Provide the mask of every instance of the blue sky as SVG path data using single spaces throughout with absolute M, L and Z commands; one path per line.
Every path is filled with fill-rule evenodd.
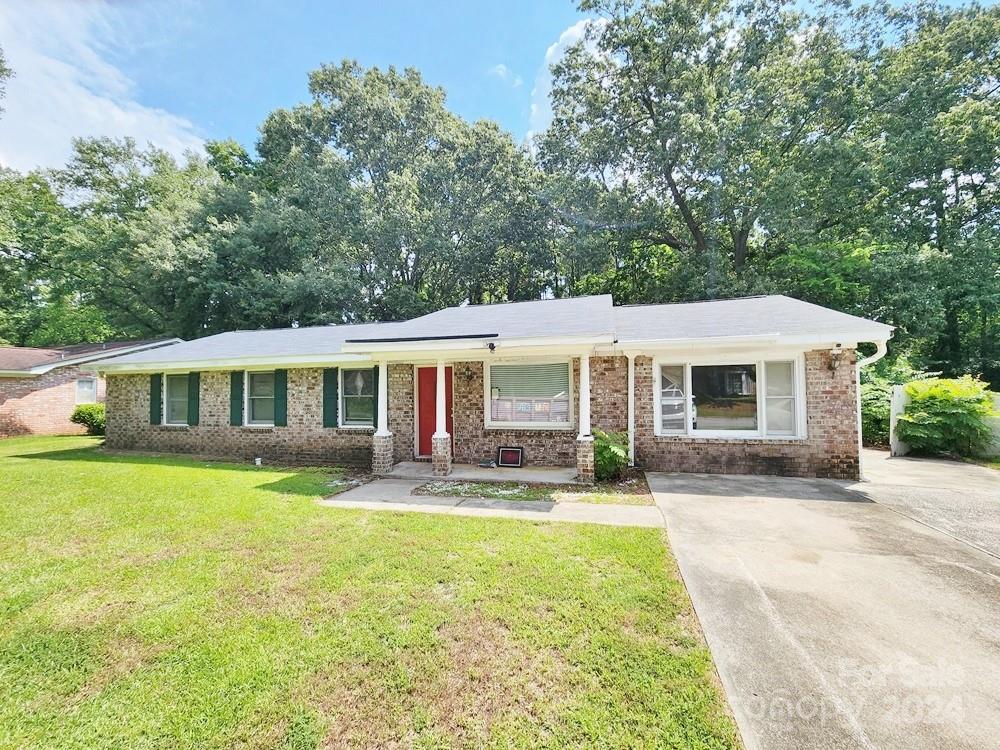
M 366 66 L 416 66 L 428 82 L 445 88 L 450 109 L 469 119 L 494 118 L 520 141 L 531 130 L 544 126 L 547 114 L 547 64 L 582 33 L 582 16 L 570 0 L 482 2 L 274 2 L 196 1 L 6 0 L 0 5 L 0 43 L 17 75 L 9 85 L 0 124 L 0 163 L 20 169 L 59 166 L 68 154 L 72 135 L 130 135 L 179 153 L 205 139 L 232 137 L 252 146 L 258 125 L 272 109 L 307 99 L 307 73 L 324 63 L 353 57 Z

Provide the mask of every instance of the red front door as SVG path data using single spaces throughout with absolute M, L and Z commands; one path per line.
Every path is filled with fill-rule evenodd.
M 422 456 L 430 456 L 432 452 L 432 446 L 431 439 L 436 427 L 436 395 L 437 373 L 436 367 L 419 367 L 417 373 L 418 454 Z M 445 408 L 446 420 L 446 428 L 449 434 L 453 434 L 452 419 L 452 367 L 447 367 L 445 376 L 446 404 Z

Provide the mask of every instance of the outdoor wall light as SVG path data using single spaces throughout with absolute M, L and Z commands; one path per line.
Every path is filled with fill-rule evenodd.
M 839 343 L 835 348 L 830 350 L 830 356 L 829 369 L 834 372 L 836 372 L 842 362 L 845 352 Z

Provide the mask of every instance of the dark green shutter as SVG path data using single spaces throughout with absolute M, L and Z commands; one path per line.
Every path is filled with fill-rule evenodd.
M 287 371 L 283 369 L 279 369 L 274 371 L 274 422 L 275 426 L 287 426 Z
M 162 374 L 154 374 L 150 376 L 150 424 L 155 425 L 161 424 L 162 420 Z
M 230 385 L 230 425 L 235 426 L 241 426 L 243 423 L 243 401 L 244 373 L 240 371 L 231 372 Z
M 323 427 L 334 428 L 338 426 L 338 409 L 339 405 L 338 382 L 338 368 L 326 368 L 323 372 Z
M 187 424 L 190 426 L 197 426 L 199 422 L 200 388 L 200 372 L 190 372 L 188 375 L 188 413 Z
M 379 381 L 379 367 L 376 365 L 373 369 L 373 426 L 378 426 L 378 403 Z

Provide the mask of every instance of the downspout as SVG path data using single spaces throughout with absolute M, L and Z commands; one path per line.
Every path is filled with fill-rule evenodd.
M 856 364 L 855 372 L 856 380 L 857 420 L 857 428 L 859 457 L 859 474 L 863 481 L 864 475 L 862 462 L 863 460 L 862 429 L 861 394 L 861 388 L 860 373 L 862 368 L 872 364 L 883 358 L 887 353 L 887 341 L 876 341 L 876 352 L 872 355 L 860 360 Z

